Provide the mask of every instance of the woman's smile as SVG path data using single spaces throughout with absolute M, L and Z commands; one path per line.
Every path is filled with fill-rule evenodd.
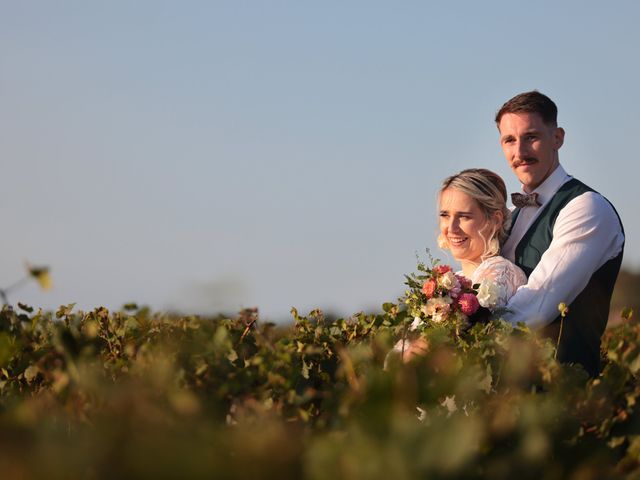
M 467 237 L 455 237 L 449 236 L 448 239 L 450 244 L 454 246 L 461 246 L 467 239 Z

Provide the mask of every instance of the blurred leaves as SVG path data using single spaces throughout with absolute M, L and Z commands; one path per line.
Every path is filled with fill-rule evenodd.
M 261 323 L 256 309 L 243 310 L 235 317 L 179 317 L 131 307 L 113 313 L 102 307 L 85 313 L 68 304 L 52 314 L 21 305 L 19 310 L 3 307 L 0 316 L 0 463 L 8 478 L 206 477 L 237 478 L 485 478 L 638 478 L 640 474 L 640 383 L 640 326 L 631 315 L 603 337 L 604 368 L 600 378 L 590 379 L 580 367 L 556 363 L 552 344 L 529 331 L 497 320 L 461 330 L 443 324 L 424 332 L 429 346 L 424 355 L 407 364 L 388 360 L 393 343 L 404 334 L 407 315 L 402 305 L 387 303 L 379 315 L 360 314 L 332 320 L 317 309 L 304 316 L 294 309 L 292 326 Z

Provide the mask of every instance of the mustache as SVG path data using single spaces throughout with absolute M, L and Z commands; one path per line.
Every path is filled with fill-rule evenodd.
M 522 165 L 537 162 L 537 158 L 533 157 L 524 157 L 520 159 L 513 162 L 512 165 L 513 168 L 516 168 Z

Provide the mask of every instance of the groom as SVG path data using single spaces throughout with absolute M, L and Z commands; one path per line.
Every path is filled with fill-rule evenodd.
M 606 327 L 612 291 L 621 265 L 625 237 L 622 224 L 613 206 L 599 193 L 567 174 L 559 162 L 558 151 L 563 144 L 565 131 L 557 126 L 557 107 L 551 99 L 535 90 L 517 95 L 505 103 L 494 117 L 500 134 L 500 143 L 510 166 L 522 185 L 522 194 L 512 194 L 514 209 L 510 234 L 502 250 L 502 255 L 517 264 L 527 275 L 528 283 L 519 289 L 506 306 L 513 312 L 507 319 L 513 323 L 522 322 L 533 328 L 539 329 L 554 342 L 558 342 L 557 359 L 563 362 L 581 364 L 592 377 L 598 375 L 600 366 L 600 339 Z M 570 308 L 564 320 L 559 315 L 558 305 L 564 301 Z

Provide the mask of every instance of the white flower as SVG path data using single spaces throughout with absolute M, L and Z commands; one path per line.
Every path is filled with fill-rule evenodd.
M 428 421 L 429 419 L 428 414 L 426 410 L 418 406 L 416 408 L 417 412 L 417 417 L 420 422 L 429 423 Z
M 497 283 L 489 279 L 484 279 L 481 283 L 478 290 L 477 297 L 479 304 L 483 307 L 491 309 L 496 307 L 498 303 L 502 293 L 501 288 Z
M 409 328 L 410 331 L 413 331 L 417 329 L 423 322 L 423 321 L 419 316 L 415 316 Z
M 447 318 L 448 313 L 449 313 L 447 308 L 446 312 L 445 310 L 441 310 L 435 313 L 432 317 L 433 322 L 437 323 L 441 323 L 445 321 Z
M 455 395 L 451 395 L 453 396 L 448 396 L 439 404 L 442 406 L 446 408 L 448 412 L 447 417 L 451 416 L 454 413 L 458 410 L 457 403 L 456 405 Z
M 459 288 L 459 282 L 455 275 L 452 271 L 450 271 L 438 277 L 438 285 L 443 288 L 450 290 L 458 286 Z
M 446 295 L 445 297 L 441 297 L 429 299 L 426 304 L 424 313 L 432 318 L 432 321 L 439 323 L 447 319 L 450 309 L 450 304 L 452 303 L 452 299 Z

